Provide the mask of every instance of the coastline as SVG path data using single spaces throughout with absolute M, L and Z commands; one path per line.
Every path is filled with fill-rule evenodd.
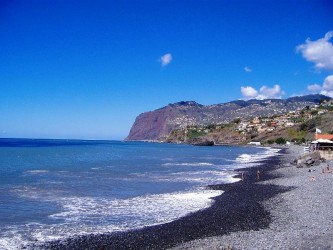
M 174 247 L 188 248 L 180 244 L 187 242 L 192 245 L 192 240 L 204 239 L 208 237 L 219 236 L 242 231 L 268 228 L 271 222 L 271 217 L 269 212 L 265 208 L 262 203 L 283 192 L 288 191 L 288 188 L 281 187 L 274 184 L 264 185 L 257 184 L 275 177 L 269 173 L 280 166 L 281 162 L 281 155 L 271 157 L 263 161 L 264 165 L 259 166 L 263 171 L 259 182 L 256 181 L 256 167 L 252 168 L 238 169 L 236 171 L 245 173 L 245 180 L 233 183 L 208 186 L 210 189 L 223 190 L 223 194 L 214 198 L 214 202 L 212 206 L 208 208 L 188 215 L 172 222 L 130 231 L 105 234 L 79 236 L 56 241 L 49 242 L 41 246 L 36 245 L 32 246 L 33 248 L 48 249 L 166 249 Z
M 292 146 L 286 149 L 287 152 L 282 156 L 283 163 L 277 168 L 270 171 L 271 177 L 261 182 L 260 185 L 264 186 L 277 185 L 287 191 L 278 193 L 277 195 L 262 202 L 263 207 L 270 215 L 270 224 L 266 228 L 246 230 L 219 236 L 203 238 L 176 246 L 172 250 L 189 249 L 225 249 L 229 246 L 234 249 L 333 249 L 333 194 L 332 189 L 333 177 L 333 173 L 322 173 L 322 169 L 329 164 L 331 170 L 333 166 L 333 161 L 328 161 L 319 165 L 308 168 L 300 168 L 290 165 L 290 162 L 300 156 L 303 151 L 302 147 L 296 146 Z

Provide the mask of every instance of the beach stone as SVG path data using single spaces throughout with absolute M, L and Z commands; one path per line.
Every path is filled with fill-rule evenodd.
M 267 229 L 260 229 L 257 231 L 242 231 L 220 236 L 210 237 L 208 241 L 193 241 L 190 245 L 186 243 L 176 247 L 172 250 L 189 249 L 217 249 L 227 243 L 231 243 L 233 249 L 242 249 L 246 250 L 259 249 L 320 249 L 333 249 L 333 191 L 332 193 L 333 173 L 322 173 L 320 170 L 328 164 L 321 163 L 317 166 L 312 166 L 311 170 L 315 170 L 311 174 L 315 179 L 315 181 L 310 180 L 308 170 L 301 168 L 282 167 L 273 171 L 278 177 L 260 183 L 261 185 L 274 184 L 286 187 L 290 187 L 291 189 L 263 202 L 265 208 L 269 211 L 272 221 Z M 287 154 L 283 156 L 286 162 L 292 162 L 291 158 L 297 157 L 301 149 L 290 147 Z M 327 163 L 333 166 L 333 160 Z
M 308 165 L 312 165 L 314 162 L 314 161 L 310 156 L 310 158 L 306 160 L 306 164 Z

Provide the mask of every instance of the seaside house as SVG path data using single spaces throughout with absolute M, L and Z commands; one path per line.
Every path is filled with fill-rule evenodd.
M 333 134 L 326 134 L 316 133 L 315 135 L 315 139 L 317 140 L 321 139 L 325 139 L 333 141 Z
M 333 134 L 325 134 L 317 133 L 316 132 L 315 137 L 316 140 L 312 142 L 313 145 L 315 149 L 319 151 L 321 157 L 327 160 L 329 160 L 333 159 Z

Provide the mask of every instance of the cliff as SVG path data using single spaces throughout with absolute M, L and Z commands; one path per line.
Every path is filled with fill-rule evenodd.
M 322 100 L 328 100 L 328 97 L 321 95 L 307 95 L 309 96 L 295 97 L 284 99 L 250 100 L 247 101 L 241 100 L 234 101 L 222 104 L 210 105 L 205 106 L 192 101 L 180 102 L 168 105 L 162 108 L 156 110 L 143 113 L 138 116 L 135 121 L 126 140 L 165 140 L 173 129 L 183 128 L 190 125 L 203 125 L 228 123 L 237 118 L 247 119 L 259 116 L 271 116 L 275 114 L 282 114 L 309 106 L 317 105 Z

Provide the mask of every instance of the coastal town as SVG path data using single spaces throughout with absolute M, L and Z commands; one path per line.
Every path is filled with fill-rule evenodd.
M 184 124 L 179 128 L 172 131 L 166 139 L 167 142 L 180 143 L 192 143 L 192 144 L 208 142 L 214 142 L 214 144 L 243 144 L 247 143 L 256 144 L 278 144 L 293 143 L 300 144 L 312 140 L 317 129 L 329 134 L 333 133 L 333 123 L 331 122 L 333 117 L 333 100 L 323 100 L 320 104 L 296 109 L 282 114 L 276 114 L 269 116 L 258 116 L 248 119 L 237 118 L 228 123 L 218 123 L 206 125 L 188 124 Z

